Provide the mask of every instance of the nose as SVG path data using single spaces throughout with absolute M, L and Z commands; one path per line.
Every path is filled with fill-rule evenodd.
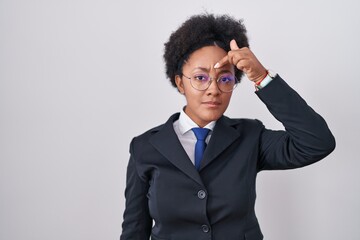
M 207 90 L 207 95 L 217 95 L 221 94 L 221 92 L 217 84 L 217 83 L 216 79 L 212 79 L 210 85 Z

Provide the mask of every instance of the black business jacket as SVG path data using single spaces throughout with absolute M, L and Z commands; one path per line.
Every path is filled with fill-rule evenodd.
M 127 170 L 127 180 L 125 193 L 126 203 L 121 240 L 159 240 L 259 240 L 263 238 L 254 210 L 256 196 L 255 187 L 256 175 L 260 170 L 289 169 L 301 167 L 314 163 L 329 154 L 335 148 L 335 140 L 323 118 L 307 105 L 305 101 L 278 76 L 264 88 L 256 93 L 276 119 L 283 123 L 286 131 L 274 131 L 266 129 L 260 121 L 245 119 L 232 119 L 222 116 L 217 122 L 205 152 L 199 172 L 195 168 L 182 146 L 173 128 L 173 123 L 180 115 L 175 113 L 165 124 L 152 129 L 133 139 L 130 148 L 131 155 Z

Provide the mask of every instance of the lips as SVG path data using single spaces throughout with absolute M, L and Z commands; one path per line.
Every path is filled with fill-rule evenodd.
M 201 103 L 209 107 L 217 107 L 221 105 L 222 104 L 218 101 L 206 101 Z

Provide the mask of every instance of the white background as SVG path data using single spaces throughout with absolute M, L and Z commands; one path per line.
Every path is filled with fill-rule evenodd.
M 176 1 L 64 0 L 0 0 L 0 240 L 27 240 L 82 240 L 119 239 L 124 203 L 125 172 L 129 155 L 128 149 L 131 139 L 150 128 L 162 123 L 173 113 L 178 111 L 186 103 L 164 76 L 163 45 L 174 30 L 191 15 L 206 12 L 221 14 L 227 13 L 237 18 L 243 18 L 247 28 L 251 48 L 266 67 L 276 71 L 305 98 L 308 103 L 326 119 L 337 140 L 337 148 L 328 158 L 314 165 L 299 170 L 265 172 L 259 173 L 257 187 L 258 196 L 256 210 L 265 239 L 282 240 L 358 240 L 360 235 L 360 187 L 358 146 L 360 115 L 359 109 L 360 73 L 360 5 L 358 0 L 326 1 L 307 0 L 301 1 L 277 0 L 271 1 L 190 0 Z M 259 118 L 269 128 L 282 128 L 256 96 L 252 84 L 245 78 L 236 90 L 226 115 L 233 117 Z

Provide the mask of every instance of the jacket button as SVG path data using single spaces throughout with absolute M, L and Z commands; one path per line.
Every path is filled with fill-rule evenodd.
M 204 199 L 206 196 L 206 192 L 203 190 L 199 190 L 198 193 L 198 198 L 200 199 Z
M 204 233 L 208 233 L 210 230 L 210 228 L 206 225 L 202 225 L 202 230 Z

